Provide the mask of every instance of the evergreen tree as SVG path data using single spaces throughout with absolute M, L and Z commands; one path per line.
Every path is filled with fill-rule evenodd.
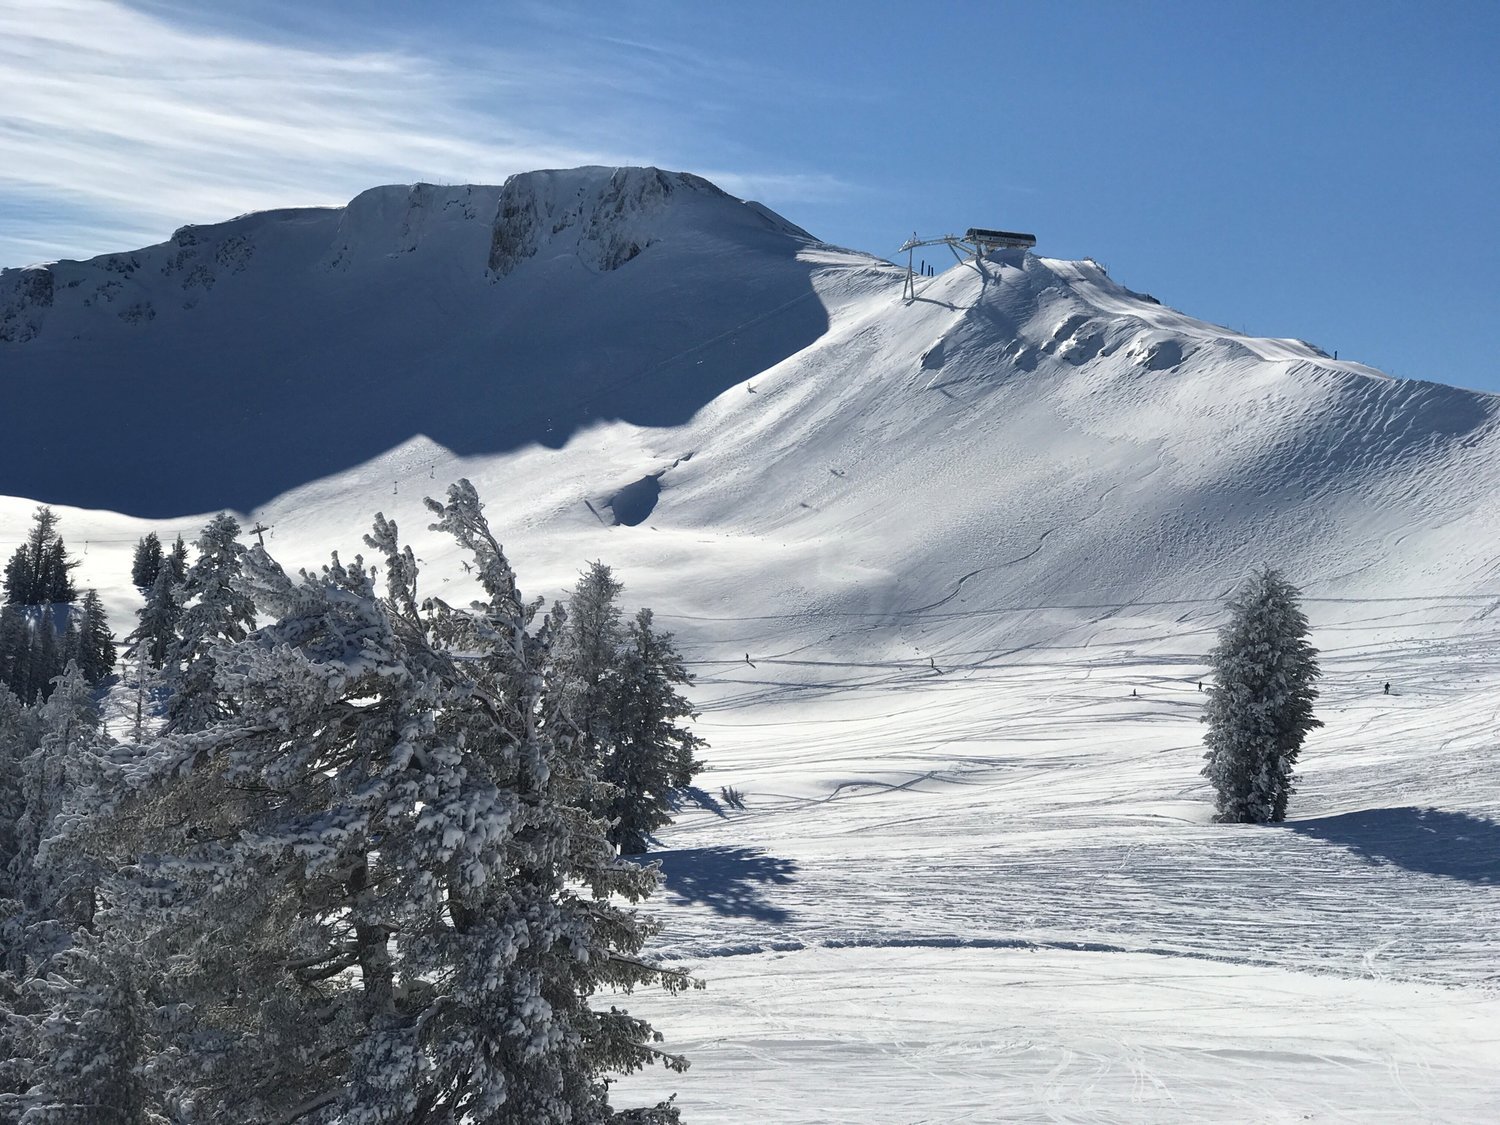
M 179 533 L 172 548 L 164 557 L 165 564 L 170 567 L 175 581 L 180 584 L 186 581 L 188 566 L 188 547 Z
M 551 673 L 557 709 L 576 727 L 577 751 L 598 768 L 611 740 L 612 704 L 619 696 L 615 686 L 624 636 L 617 599 L 623 588 L 608 566 L 596 561 L 585 569 L 568 600 L 567 610 L 554 618 L 555 644 Z
M 688 982 L 640 958 L 654 925 L 615 900 L 638 901 L 655 886 L 655 873 L 616 858 L 600 824 L 576 805 L 588 771 L 547 738 L 542 726 L 546 631 L 529 631 L 537 605 L 525 602 L 468 481 L 434 507 L 439 524 L 471 552 L 487 599 L 468 612 L 416 598 L 416 561 L 379 516 L 369 541 L 385 558 L 386 595 L 379 597 L 360 559 L 291 581 L 259 548 L 244 556 L 242 579 L 267 623 L 248 637 L 221 640 L 213 650 L 214 687 L 237 701 L 205 727 L 147 741 L 133 762 L 108 845 L 136 858 L 138 894 L 122 896 L 119 914 L 131 945 L 175 966 L 166 1011 L 185 1013 L 163 1050 L 202 1119 L 381 1125 L 470 1121 L 490 1125 L 677 1121 L 670 1105 L 618 1116 L 609 1108 L 607 1075 L 652 1062 L 686 1065 L 656 1049 L 650 1025 L 616 1008 L 596 1010 L 589 1001 L 600 990 L 656 981 L 674 989 Z
M 8 1113 L 10 1102 L 30 1085 L 32 1050 L 29 1041 L 28 1002 L 23 986 L 28 977 L 26 951 L 26 916 L 16 875 L 25 867 L 19 860 L 21 847 L 18 831 L 26 809 L 22 780 L 22 765 L 35 746 L 33 715 L 10 690 L 0 684 L 0 1121 L 16 1120 Z
M 0 682 L 23 701 L 29 701 L 36 695 L 38 686 L 33 683 L 34 645 L 32 623 L 28 611 L 19 607 L 6 605 L 0 608 Z
M 30 736 L 31 718 L 29 711 L 12 691 L 0 683 L 0 899 L 12 898 L 12 886 L 8 873 L 19 851 L 17 828 L 24 812 L 24 800 L 21 778 L 22 763 L 30 752 Z
M 174 582 L 170 568 L 162 567 L 158 571 L 154 584 L 147 595 L 145 603 L 139 611 L 137 628 L 127 637 L 132 652 L 144 651 L 152 666 L 159 669 L 164 665 L 177 644 L 177 629 L 180 618 L 179 589 Z
M 31 688 L 44 699 L 50 695 L 54 686 L 53 681 L 62 671 L 64 660 L 52 604 L 48 603 L 42 606 L 39 617 L 32 631 Z
M 702 767 L 693 756 L 703 743 L 677 721 L 694 716 L 691 707 L 675 688 L 692 682 L 667 634 L 654 632 L 650 610 L 642 610 L 627 629 L 621 626 L 617 599 L 623 588 L 608 566 L 596 561 L 585 570 L 569 599 L 566 612 L 555 610 L 549 624 L 558 639 L 549 675 L 555 710 L 548 717 L 555 739 L 570 739 L 598 782 L 588 803 L 609 826 L 609 839 L 627 855 L 646 851 L 650 834 L 670 822 L 671 791 L 687 784 Z
M 647 851 L 650 835 L 670 822 L 670 800 L 673 790 L 687 786 L 703 767 L 694 754 L 705 744 L 680 721 L 696 717 L 691 705 L 675 688 L 693 683 L 669 634 L 654 630 L 651 610 L 642 608 L 631 623 L 611 706 L 612 738 L 602 778 L 613 788 L 608 815 L 611 841 L 627 856 Z
M 44 845 L 67 799 L 94 779 L 106 739 L 92 688 L 77 665 L 70 663 L 57 680 L 45 703 L 37 708 L 38 745 L 21 762 L 22 809 L 16 825 L 17 852 L 15 885 L 26 907 L 50 917 L 65 917 L 76 923 L 87 923 L 93 915 L 92 894 L 73 871 L 45 862 Z
M 109 630 L 102 603 L 94 589 L 85 590 L 79 609 L 69 616 L 69 629 L 64 650 L 64 660 L 76 661 L 86 681 L 96 686 L 113 673 L 117 655 L 113 634 Z
M 1230 619 L 1219 631 L 1217 646 L 1209 654 L 1216 681 L 1203 720 L 1207 724 L 1204 774 L 1216 792 L 1217 821 L 1257 824 L 1283 821 L 1294 784 L 1293 770 L 1307 732 L 1323 724 L 1313 716 L 1313 702 L 1319 695 L 1313 683 L 1320 675 L 1316 651 L 1308 641 L 1309 625 L 1297 602 L 1299 591 L 1277 571 L 1268 567 L 1252 572 L 1227 603 Z
M 163 564 L 164 552 L 159 539 L 155 532 L 150 532 L 139 541 L 135 549 L 132 562 L 131 581 L 143 594 L 154 585 L 157 573 Z
M 242 641 L 254 625 L 256 607 L 239 587 L 246 548 L 239 542 L 240 524 L 226 513 L 220 513 L 205 527 L 196 544 L 198 555 L 181 585 L 181 615 L 176 623 L 177 641 L 171 651 L 168 684 L 172 690 L 167 709 L 167 728 L 173 732 L 204 728 L 223 715 L 230 704 L 215 691 L 215 645 Z
M 26 1107 L 19 1120 L 27 1125 L 165 1125 L 165 1118 L 149 1112 L 147 1088 L 143 1079 L 146 1021 L 143 1001 L 136 988 L 134 966 L 121 947 L 112 947 L 85 929 L 49 963 L 47 974 L 32 986 L 44 992 L 45 1015 L 34 1021 L 30 1085 L 18 1102 Z
M 46 699 L 53 689 L 53 682 L 66 660 L 64 643 L 58 637 L 51 604 L 39 610 L 34 607 L 7 607 L 0 611 L 0 677 L 17 695 L 34 702 Z
M 94 931 L 100 868 L 83 852 L 69 846 L 67 826 L 96 803 L 106 788 L 108 745 L 89 683 L 76 665 L 69 664 L 44 706 L 36 709 L 34 746 L 21 761 L 13 855 L 9 865 L 8 942 L 0 998 L 7 1035 L 0 1036 L 0 1109 L 15 1109 L 26 1123 L 145 1122 L 137 1075 L 140 1007 L 134 992 L 128 945 L 112 956 Z
M 77 564 L 68 560 L 64 543 L 56 531 L 57 517 L 48 506 L 40 506 L 36 511 L 32 528 L 25 542 L 19 547 L 7 563 L 4 579 L 4 603 L 15 606 L 42 606 L 47 604 L 72 602 L 76 595 L 70 572 Z

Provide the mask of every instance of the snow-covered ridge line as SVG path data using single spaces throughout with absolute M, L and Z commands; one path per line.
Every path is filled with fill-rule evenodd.
M 64 290 L 77 289 L 99 272 L 125 280 L 154 267 L 166 276 L 183 275 L 183 289 L 211 289 L 224 272 L 240 272 L 254 255 L 257 242 L 292 227 L 315 231 L 329 239 L 323 266 L 346 270 L 372 258 L 423 251 L 474 258 L 473 247 L 489 242 L 484 268 L 501 277 L 567 235 L 564 249 L 600 272 L 616 269 L 655 241 L 663 210 L 693 200 L 734 203 L 763 225 L 812 242 L 812 237 L 759 204 L 739 202 L 700 176 L 648 167 L 588 167 L 518 173 L 499 185 L 392 184 L 366 189 L 342 207 L 283 208 L 245 214 L 222 222 L 182 226 L 165 243 L 91 258 L 0 268 L 0 342 L 25 342 L 41 334 L 47 315 Z M 152 318 L 143 308 L 138 319 Z

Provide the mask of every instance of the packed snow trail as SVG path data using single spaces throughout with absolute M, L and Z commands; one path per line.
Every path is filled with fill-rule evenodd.
M 1310 737 L 1288 824 L 1218 827 L 1200 769 L 1203 631 L 1143 631 L 1130 642 L 1031 653 L 1001 671 L 955 671 L 890 687 L 870 683 L 812 701 L 792 688 L 750 707 L 704 714 L 715 769 L 663 839 L 665 946 L 711 982 L 686 1005 L 644 997 L 635 1000 L 696 1062 L 686 1077 L 636 1079 L 653 1093 L 675 1088 L 694 1122 L 1097 1121 L 1489 1121 L 1500 1108 L 1500 932 L 1500 770 L 1493 760 L 1500 682 L 1500 630 L 1484 624 L 1446 638 L 1429 602 L 1324 606 L 1324 729 Z M 711 796 L 721 783 L 745 795 L 746 811 L 725 808 Z

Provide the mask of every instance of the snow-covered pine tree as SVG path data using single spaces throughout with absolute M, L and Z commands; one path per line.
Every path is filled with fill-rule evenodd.
M 76 661 L 85 679 L 92 685 L 98 685 L 113 672 L 117 655 L 113 634 L 109 630 L 102 603 L 96 591 L 92 588 L 85 591 L 79 607 L 69 618 L 68 644 L 63 653 L 64 660 Z
M 416 563 L 390 523 L 378 517 L 371 541 L 385 556 L 387 596 L 378 598 L 360 560 L 291 582 L 258 548 L 246 556 L 244 577 L 267 624 L 215 649 L 214 682 L 238 704 L 205 729 L 160 737 L 143 748 L 115 825 L 126 851 L 141 856 L 142 893 L 121 910 L 144 946 L 170 955 L 175 969 L 171 1010 L 190 1012 L 166 1051 L 204 1120 L 300 1121 L 312 1125 L 382 1125 L 469 1121 L 491 1125 L 610 1122 L 606 1076 L 654 1061 L 685 1065 L 655 1048 L 652 1028 L 622 1010 L 595 1011 L 589 1001 L 601 988 L 688 982 L 640 958 L 652 924 L 611 899 L 639 900 L 655 886 L 654 872 L 616 860 L 599 824 L 569 802 L 579 770 L 542 735 L 541 641 L 526 628 L 537 606 L 523 601 L 469 483 L 460 482 L 436 510 L 444 527 L 472 552 L 488 599 L 470 612 L 416 600 Z M 675 1122 L 676 1111 L 663 1105 L 630 1120 Z
M 164 555 L 164 562 L 172 571 L 175 580 L 179 583 L 185 583 L 188 569 L 188 548 L 181 534 L 178 534 L 171 550 Z
M 6 565 L 4 579 L 4 603 L 16 606 L 40 606 L 56 603 L 72 602 L 76 595 L 70 572 L 77 564 L 68 560 L 64 544 L 56 530 L 58 521 L 55 513 L 47 506 L 39 506 L 35 512 L 33 525 L 25 542 L 18 548 Z
M 155 532 L 150 532 L 139 540 L 133 554 L 131 577 L 132 584 L 143 593 L 154 585 L 157 573 L 163 564 L 164 554 L 159 538 Z
M 613 686 L 611 740 L 602 777 L 612 788 L 608 813 L 611 840 L 626 856 L 646 852 L 651 834 L 670 822 L 670 800 L 673 790 L 687 786 L 703 767 L 695 753 L 705 745 L 681 720 L 697 718 L 689 702 L 675 689 L 693 683 L 669 634 L 654 630 L 652 610 L 641 608 L 628 628 L 627 642 Z
M 1320 674 L 1316 651 L 1308 640 L 1309 624 L 1298 603 L 1299 591 L 1275 569 L 1264 567 L 1251 573 L 1226 604 L 1230 614 L 1209 657 L 1215 682 L 1202 720 L 1207 724 L 1204 774 L 1216 790 L 1217 821 L 1235 823 L 1282 822 L 1294 787 L 1293 770 L 1307 732 L 1323 724 L 1312 715 L 1318 693 L 1314 685 Z
M 31 621 L 28 611 L 19 607 L 7 605 L 0 607 L 0 684 L 6 687 L 23 701 L 31 701 L 36 694 L 32 673 L 33 659 L 33 634 Z
M 163 668 L 176 645 L 178 623 L 181 617 L 180 588 L 174 581 L 170 568 L 161 567 L 141 609 L 137 612 L 138 626 L 126 639 L 132 653 L 144 650 L 147 658 L 154 668 Z
M 176 623 L 177 641 L 169 654 L 167 728 L 170 732 L 205 728 L 221 716 L 228 704 L 216 692 L 214 682 L 214 647 L 220 643 L 243 641 L 255 623 L 254 602 L 238 587 L 246 548 L 239 542 L 240 524 L 225 512 L 209 521 L 196 543 L 197 556 L 181 585 L 181 613 Z M 164 572 L 173 573 L 172 565 L 163 565 Z
M 608 566 L 596 560 L 582 574 L 569 597 L 566 611 L 555 618 L 549 685 L 559 712 L 575 726 L 576 750 L 599 768 L 611 738 L 611 706 L 618 694 L 615 687 L 624 635 L 617 599 L 623 588 Z
M 0 1110 L 27 1122 L 70 1122 L 127 1120 L 111 1116 L 119 1074 L 107 1078 L 98 1070 L 96 1044 L 85 1043 L 69 1012 L 91 1019 L 89 1012 L 66 1000 L 77 995 L 70 973 L 81 964 L 70 952 L 94 924 L 98 870 L 75 854 L 48 852 L 69 805 L 74 813 L 95 794 L 107 743 L 90 686 L 76 664 L 69 664 L 46 703 L 22 715 L 23 743 L 16 784 L 6 797 L 15 817 L 5 874 L 4 963 L 0 967 L 0 1008 L 4 1008 L 0 1051 Z
M 37 746 L 21 761 L 20 788 L 22 807 L 16 825 L 17 855 L 13 866 L 14 885 L 22 902 L 30 909 L 77 924 L 86 924 L 93 916 L 92 892 L 66 865 L 45 863 L 44 846 L 67 800 L 93 779 L 96 761 L 103 755 L 105 738 L 93 689 L 75 662 L 68 664 L 45 702 L 36 708 Z
M 21 763 L 30 751 L 29 742 L 30 715 L 20 698 L 0 683 L 0 898 L 9 897 L 6 873 L 17 852 L 16 829 L 24 808 L 21 786 Z
M 63 669 L 62 647 L 52 603 L 47 603 L 41 607 L 39 614 L 34 609 L 28 612 L 36 615 L 36 625 L 32 632 L 32 668 L 33 686 L 44 700 L 55 688 L 54 681 Z
M 32 1051 L 28 1039 L 23 983 L 27 977 L 25 950 L 25 913 L 16 879 L 20 846 L 17 830 L 26 808 L 22 785 L 22 764 L 35 746 L 34 717 L 15 694 L 0 683 L 0 1121 L 16 1120 L 8 1101 L 23 1092 L 30 1083 Z
M 449 487 L 446 504 L 426 501 L 438 518 L 432 529 L 447 531 L 471 552 L 486 599 L 460 618 L 435 599 L 428 603 L 449 646 L 462 653 L 481 643 L 485 655 L 475 668 L 475 686 L 485 697 L 504 702 L 501 721 L 485 724 L 475 746 L 485 760 L 509 762 L 506 774 L 522 810 L 509 849 L 510 880 L 506 888 L 486 888 L 490 912 L 502 908 L 522 923 L 528 938 L 516 948 L 508 977 L 482 974 L 474 981 L 487 1000 L 475 1016 L 510 1026 L 504 1055 L 514 1060 L 514 1073 L 504 1079 L 514 1091 L 494 1120 L 510 1125 L 528 1122 L 629 1122 L 633 1125 L 665 1125 L 680 1119 L 671 1103 L 615 1113 L 608 1105 L 608 1074 L 630 1072 L 655 1061 L 679 1071 L 687 1062 L 652 1046 L 661 1038 L 649 1024 L 616 1007 L 594 1010 L 589 999 L 605 988 L 627 991 L 643 983 L 658 983 L 673 991 L 696 983 L 641 959 L 641 951 L 657 926 L 611 899 L 637 902 L 656 888 L 657 872 L 617 858 L 601 824 L 589 810 L 595 784 L 592 766 L 573 741 L 549 739 L 538 720 L 554 708 L 542 696 L 550 630 L 527 633 L 539 603 L 525 604 L 471 482 L 464 479 Z M 549 1050 L 529 1054 L 522 1045 L 537 1032 L 529 1011 L 550 1010 Z
M 23 1125 L 166 1125 L 166 1118 L 151 1112 L 147 1087 L 143 1079 L 147 1015 L 135 978 L 134 966 L 125 948 L 111 946 L 87 930 L 78 930 L 68 947 L 51 959 L 45 976 L 31 981 L 30 990 L 41 994 L 44 1014 L 30 1020 L 31 1063 L 28 1088 L 14 1102 L 25 1107 L 17 1120 Z
M 52 682 L 62 669 L 67 639 L 58 637 L 51 603 L 40 606 L 0 606 L 0 681 L 25 702 L 45 697 L 52 691 Z

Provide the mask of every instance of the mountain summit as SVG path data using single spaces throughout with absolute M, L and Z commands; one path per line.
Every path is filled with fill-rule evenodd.
M 228 506 L 247 509 L 291 488 L 364 461 L 419 433 L 463 454 L 498 453 L 536 442 L 559 446 L 582 425 L 612 417 L 652 426 L 678 425 L 712 397 L 813 342 L 828 326 L 810 279 L 818 266 L 801 255 L 815 240 L 762 207 L 738 201 L 699 177 L 649 168 L 584 168 L 513 175 L 503 186 L 386 186 L 364 192 L 344 207 L 260 212 L 216 225 L 183 227 L 165 243 L 132 252 L 0 272 L 0 385 L 15 415 L 39 421 L 0 452 L 0 492 L 156 517 Z

